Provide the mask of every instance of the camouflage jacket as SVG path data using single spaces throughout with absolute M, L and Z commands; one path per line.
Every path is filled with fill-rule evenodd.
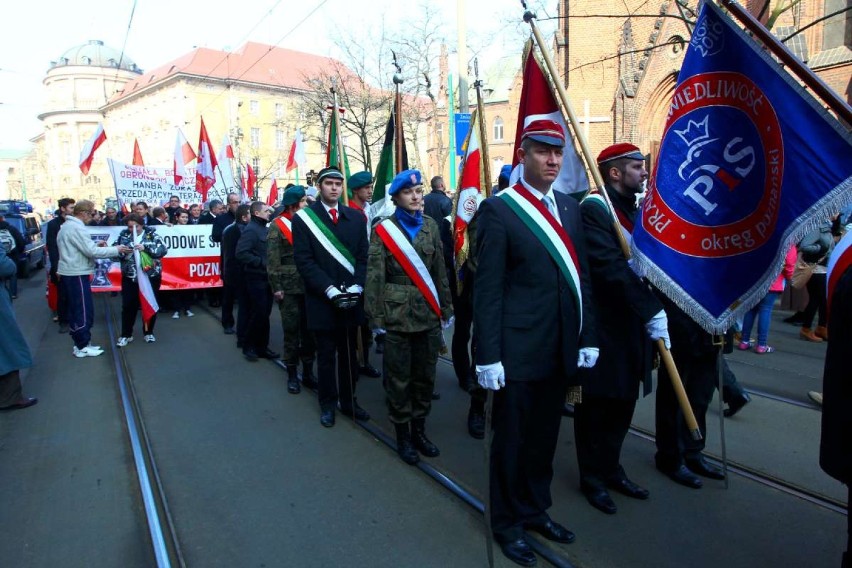
M 162 270 L 161 258 L 167 255 L 167 248 L 153 227 L 145 226 L 139 239 L 144 248 L 144 252 L 152 259 L 151 267 L 147 272 L 149 278 L 157 278 L 161 276 Z M 137 272 L 134 254 L 130 253 L 119 255 L 122 275 L 135 282 L 137 276 Z M 121 231 L 111 246 L 123 245 L 132 248 L 134 244 L 134 238 L 129 228 Z
M 371 238 L 365 292 L 365 308 L 371 327 L 407 333 L 412 333 L 432 329 L 440 324 L 438 317 L 432 310 L 421 292 L 413 283 L 374 230 Z M 438 225 L 432 218 L 424 216 L 424 224 L 411 244 L 422 260 L 430 274 L 437 290 L 442 314 L 440 319 L 447 320 L 452 316 L 452 305 Z M 390 221 L 398 224 L 393 216 Z
M 268 225 L 267 244 L 267 269 L 270 286 L 273 292 L 282 291 L 286 294 L 305 294 L 304 283 L 296 268 L 293 256 L 293 247 L 281 231 L 276 221 L 272 220 Z

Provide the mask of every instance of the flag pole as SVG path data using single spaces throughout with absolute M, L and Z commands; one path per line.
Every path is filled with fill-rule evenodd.
M 737 3 L 731 0 L 718 0 L 722 5 L 747 28 L 803 82 L 816 94 L 822 99 L 824 103 L 848 125 L 852 125 L 852 107 L 842 99 L 829 87 L 809 68 L 805 65 L 782 43 L 774 36 L 750 13 Z
M 479 133 L 482 161 L 482 179 L 485 184 L 485 197 L 491 197 L 492 180 L 490 166 L 490 158 L 487 141 L 486 125 L 484 119 L 484 105 L 482 100 L 481 89 L 483 83 L 478 74 L 478 58 L 474 58 L 474 67 L 475 79 L 474 84 L 476 96 L 476 104 L 479 117 Z
M 340 117 L 340 110 L 337 95 L 336 87 L 332 86 L 331 91 L 333 98 L 333 110 L 332 125 L 336 126 L 335 130 L 337 149 L 337 166 L 343 175 L 341 199 L 344 205 L 349 206 L 346 175 L 345 170 L 344 152 L 342 143 L 342 139 Z
M 623 253 L 626 259 L 631 259 L 630 250 L 618 224 L 614 208 L 605 189 L 602 177 L 593 158 L 565 89 L 558 77 L 557 71 L 534 20 L 535 16 L 531 11 L 526 10 L 523 16 L 524 21 L 529 24 L 549 72 L 552 82 L 556 85 L 557 91 L 571 123 L 575 136 L 579 140 L 586 163 L 595 181 L 599 193 L 604 199 L 610 212 L 615 230 Z M 663 362 L 670 377 L 675 394 L 691 436 L 695 440 L 702 440 L 701 432 L 685 391 L 682 381 L 670 352 L 662 339 L 657 339 L 657 346 Z
M 402 109 L 400 87 L 404 81 L 401 74 L 401 67 L 398 62 L 396 53 L 392 51 L 393 57 L 393 64 L 396 70 L 393 79 L 395 88 L 394 107 L 394 120 L 395 154 L 396 152 L 394 169 L 396 174 L 402 172 L 404 142 L 402 134 L 402 117 L 401 119 Z

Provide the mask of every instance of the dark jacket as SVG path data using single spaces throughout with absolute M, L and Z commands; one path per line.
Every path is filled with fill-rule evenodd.
M 214 224 L 216 218 L 211 212 L 207 211 L 200 216 L 197 224 Z
M 484 365 L 502 361 L 507 380 L 534 381 L 566 376 L 570 385 L 580 384 L 576 376 L 579 347 L 596 347 L 595 318 L 583 228 L 578 203 L 572 198 L 556 192 L 556 205 L 563 226 L 572 240 L 578 256 L 582 295 L 583 325 L 580 331 L 580 317 L 569 284 L 541 242 L 500 197 L 489 198 L 480 205 L 477 220 L 477 267 L 474 290 L 474 321 L 477 337 L 477 364 Z
M 7 254 L 11 259 L 17 262 L 21 254 L 25 251 L 26 241 L 20 231 L 14 226 L 4 220 L 0 222 L 0 230 L 7 229 L 16 243 L 14 249 Z
M 235 222 L 224 230 L 221 247 L 221 271 L 223 282 L 229 286 L 236 286 L 243 277 L 243 273 L 241 263 L 236 260 L 236 248 L 242 232 L 246 224 L 239 222 Z
M 424 197 L 424 215 L 431 217 L 439 224 L 444 217 L 451 214 L 452 206 L 452 201 L 444 192 L 438 191 L 432 191 Z
M 294 217 L 292 223 L 294 242 L 294 258 L 297 268 L 305 283 L 306 293 L 305 297 L 308 326 L 310 330 L 328 330 L 362 324 L 365 320 L 363 310 L 363 302 L 356 307 L 346 310 L 336 309 L 326 295 L 326 289 L 330 286 L 348 286 L 356 284 L 364 288 L 366 283 L 368 248 L 366 224 L 362 216 L 356 211 L 348 207 L 339 205 L 338 223 L 334 224 L 320 200 L 309 206 L 326 226 L 355 258 L 355 274 L 351 274 L 331 256 L 313 235 L 299 213 Z
M 243 273 L 247 277 L 261 277 L 267 280 L 267 221 L 259 217 L 253 215 L 248 223 L 241 232 L 235 251 L 235 259 L 240 263 Z
M 600 201 L 588 199 L 580 205 L 593 292 L 596 299 L 596 318 L 600 355 L 595 368 L 581 370 L 584 391 L 594 396 L 632 400 L 637 397 L 639 381 L 644 382 L 644 394 L 650 393 L 653 362 L 652 343 L 645 330 L 645 323 L 664 308 L 648 285 L 632 271 L 622 251 L 611 214 Z M 637 215 L 634 199 L 607 188 L 613 206 L 628 219 L 635 222 Z
M 215 218 L 212 229 L 211 238 L 214 242 L 221 243 L 222 235 L 225 228 L 235 222 L 235 215 L 229 211 L 228 211 Z
M 46 244 L 50 265 L 50 276 L 55 280 L 57 272 L 59 260 L 59 255 L 57 237 L 62 224 L 65 222 L 65 217 L 58 215 L 47 223 Z

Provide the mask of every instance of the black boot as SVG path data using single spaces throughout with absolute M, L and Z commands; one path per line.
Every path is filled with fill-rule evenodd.
M 286 365 L 286 368 L 288 376 L 287 387 L 288 393 L 293 394 L 299 394 L 301 390 L 301 386 L 299 382 L 298 376 L 297 365 Z
M 484 412 L 474 409 L 472 406 L 469 411 L 467 422 L 468 431 L 470 436 L 476 439 L 484 439 L 485 433 L 485 417 Z
M 423 418 L 412 420 L 412 440 L 415 448 L 422 454 L 427 457 L 436 457 L 440 455 L 440 450 L 425 436 L 425 419 Z
M 376 354 L 383 354 L 384 352 L 385 334 L 377 334 L 375 337 L 375 343 L 376 345 L 375 350 Z
M 318 387 L 317 379 L 313 373 L 313 366 L 314 360 L 312 359 L 310 360 L 304 360 L 302 363 L 302 385 L 306 388 L 316 390 Z
M 419 457 L 412 443 L 409 424 L 405 423 L 402 424 L 394 423 L 397 437 L 397 453 L 404 462 L 410 465 L 414 465 L 419 461 Z

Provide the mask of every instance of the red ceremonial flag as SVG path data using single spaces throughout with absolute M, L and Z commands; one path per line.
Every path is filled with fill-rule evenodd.
M 196 172 L 196 191 L 201 194 L 202 201 L 206 201 L 209 189 L 212 188 L 215 182 L 215 169 L 218 163 L 214 152 L 202 117 L 199 138 L 199 142 Z
M 138 140 L 135 139 L 134 142 L 133 156 L 132 165 L 137 166 L 144 166 L 144 162 Z
M 174 181 L 175 185 L 180 185 L 182 180 L 187 176 L 185 165 L 196 158 L 196 154 L 180 129 L 177 130 L 173 164 L 174 176 Z
M 106 139 L 106 135 L 102 123 L 99 123 L 95 132 L 84 146 L 80 154 L 79 166 L 83 174 L 87 175 L 90 169 L 94 156 L 95 151 L 101 146 Z
M 252 200 L 254 197 L 256 188 L 257 180 L 255 171 L 249 163 L 247 163 L 247 181 L 246 192 L 248 197 L 247 201 Z
M 278 195 L 277 180 L 273 179 L 272 186 L 271 184 L 269 195 L 267 200 L 267 204 L 271 206 L 275 204 L 278 199 Z
M 457 193 L 455 211 L 453 217 L 453 233 L 455 264 L 457 269 L 461 268 L 468 257 L 469 251 L 468 226 L 485 194 L 483 182 L 482 154 L 479 137 L 479 113 L 474 112 L 471 120 Z
M 566 143 L 560 174 L 553 184 L 555 190 L 581 198 L 590 188 L 586 170 L 579 156 L 561 110 L 554 95 L 550 81 L 542 70 L 534 54 L 532 43 L 528 42 L 526 48 L 525 62 L 524 66 L 514 152 L 513 169 L 510 179 L 511 186 L 515 184 L 522 175 L 523 166 L 519 161 L 517 151 L 520 147 L 522 134 L 525 127 L 535 120 L 551 120 L 560 125 L 565 135 Z
M 304 142 L 302 138 L 302 134 L 300 130 L 297 130 L 289 152 L 288 159 L 285 171 L 288 173 L 292 170 L 301 167 L 306 161 L 305 157 Z

